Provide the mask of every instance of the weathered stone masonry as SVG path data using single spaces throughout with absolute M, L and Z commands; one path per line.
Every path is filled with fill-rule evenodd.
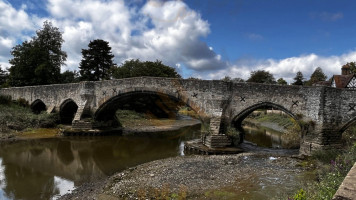
M 247 83 L 235 83 L 220 81 L 174 79 L 168 78 L 139 77 L 139 78 L 122 79 L 92 82 L 84 82 L 72 84 L 64 84 L 11 88 L 1 89 L 0 94 L 10 96 L 14 99 L 23 98 L 32 103 L 43 102 L 48 110 L 58 112 L 64 107 L 67 102 L 74 102 L 78 107 L 73 120 L 73 126 L 82 127 L 91 126 L 91 122 L 82 121 L 84 116 L 90 116 L 97 121 L 110 119 L 118 105 L 122 97 L 133 94 L 142 93 L 149 93 L 159 95 L 163 98 L 172 98 L 185 103 L 195 110 L 202 119 L 211 121 L 210 131 L 213 135 L 223 134 L 226 127 L 230 125 L 238 126 L 247 115 L 258 108 L 269 107 L 282 110 L 299 121 L 303 129 L 300 152 L 304 154 L 310 154 L 313 150 L 338 147 L 342 132 L 356 120 L 356 90 L 330 88 L 332 87 L 312 87 L 290 86 L 270 85 Z

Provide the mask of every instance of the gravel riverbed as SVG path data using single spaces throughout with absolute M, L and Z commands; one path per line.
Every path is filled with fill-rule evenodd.
M 60 198 L 65 200 L 72 199 L 165 199 L 264 199 L 270 199 L 284 197 L 295 192 L 303 178 L 304 170 L 298 166 L 299 160 L 290 156 L 270 155 L 262 155 L 258 153 L 241 153 L 243 154 L 231 155 L 212 156 L 202 155 L 181 156 L 149 162 L 117 173 L 106 179 L 95 183 L 88 183 L 83 185 L 72 192 Z

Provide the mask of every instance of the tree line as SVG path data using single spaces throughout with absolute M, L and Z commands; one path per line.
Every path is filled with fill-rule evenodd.
M 228 76 L 227 76 L 220 80 L 234 82 L 251 82 L 268 84 L 272 84 L 287 85 L 287 81 L 282 78 L 280 78 L 276 81 L 273 75 L 269 71 L 261 70 L 257 70 L 250 73 L 250 77 L 246 80 L 244 80 L 240 78 L 232 78 Z M 317 67 L 311 75 L 309 79 L 305 79 L 303 73 L 300 71 L 297 72 L 295 77 L 293 79 L 294 81 L 290 84 L 293 85 L 298 85 L 311 86 L 320 82 L 326 81 L 330 81 L 332 77 L 328 78 L 323 71 L 321 67 Z M 356 62 L 349 62 L 344 65 L 341 67 L 347 66 L 349 67 L 352 73 L 356 73 Z
M 0 65 L 0 87 L 21 86 L 38 85 L 62 83 L 70 83 L 82 81 L 94 81 L 105 80 L 115 78 L 124 78 L 144 76 L 182 78 L 174 68 L 164 65 L 160 60 L 143 62 L 137 59 L 127 60 L 119 66 L 114 62 L 114 57 L 108 42 L 101 39 L 97 39 L 89 42 L 87 49 L 82 49 L 82 58 L 79 65 L 79 71 L 66 71 L 61 73 L 61 66 L 64 65 L 68 55 L 62 49 L 63 40 L 62 35 L 58 28 L 53 26 L 51 22 L 45 21 L 43 25 L 42 29 L 36 31 L 36 35 L 30 40 L 17 45 L 12 48 L 11 54 L 13 58 L 9 60 L 10 68 L 6 71 L 2 70 Z M 282 78 L 276 80 L 270 72 L 263 70 L 251 71 L 250 77 L 246 81 L 249 82 L 286 85 L 288 83 Z M 326 81 L 327 77 L 319 66 L 312 74 L 309 80 L 306 80 L 301 71 L 297 72 L 292 85 L 304 85 L 309 86 L 321 81 Z M 226 76 L 221 80 L 236 82 L 245 82 L 243 79 Z M 345 64 L 356 74 L 356 62 L 352 62 Z
M 111 51 L 111 48 L 106 40 L 98 39 L 89 42 L 87 49 L 82 49 L 82 58 L 79 65 L 79 71 L 66 71 L 61 73 L 61 66 L 64 65 L 68 55 L 62 49 L 63 40 L 62 35 L 58 28 L 53 26 L 51 22 L 44 21 L 42 29 L 36 31 L 36 35 L 29 40 L 15 46 L 11 51 L 13 58 L 9 60 L 10 68 L 6 71 L 2 70 L 0 65 L 0 86 L 4 87 L 17 86 L 39 85 L 63 83 L 70 83 L 82 81 L 94 81 L 105 80 L 115 78 L 124 78 L 142 76 L 150 76 L 163 77 L 182 78 L 174 68 L 164 65 L 160 60 L 153 61 L 128 60 L 119 66 L 114 61 L 114 56 Z

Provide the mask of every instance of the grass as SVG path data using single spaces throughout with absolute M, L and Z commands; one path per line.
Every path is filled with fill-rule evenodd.
M 284 129 L 289 129 L 293 127 L 295 124 L 295 123 L 294 119 L 290 117 L 285 115 L 275 114 L 264 114 L 261 113 L 256 115 L 251 115 L 248 117 L 259 122 L 269 122 L 278 124 L 280 126 L 286 128 Z

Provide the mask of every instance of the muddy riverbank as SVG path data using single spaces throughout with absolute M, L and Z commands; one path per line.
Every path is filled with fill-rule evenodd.
M 181 198 L 194 199 L 273 199 L 286 198 L 294 192 L 305 179 L 305 169 L 299 167 L 299 160 L 286 155 L 276 154 L 269 152 L 268 154 L 250 153 L 245 153 L 234 155 L 208 156 L 198 155 L 179 157 L 175 157 L 151 162 L 140 165 L 118 173 L 105 180 L 94 183 L 88 183 L 83 185 L 71 193 L 59 198 L 63 200 L 75 199 L 144 199 L 165 198 L 177 199 Z

